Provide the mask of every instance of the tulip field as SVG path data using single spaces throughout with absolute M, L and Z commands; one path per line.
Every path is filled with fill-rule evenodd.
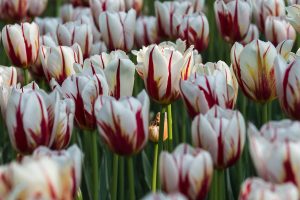
M 300 200 L 300 49 L 300 0 L 63 0 L 0 0 L 0 186 L 0 200 L 253 200 Z

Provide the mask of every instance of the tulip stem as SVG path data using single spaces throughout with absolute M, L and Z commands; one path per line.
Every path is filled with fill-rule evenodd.
M 260 125 L 262 125 L 267 122 L 268 122 L 268 105 L 266 102 L 264 105 L 263 103 L 262 114 L 262 124 Z
M 97 200 L 98 199 L 98 195 L 99 177 L 98 161 L 98 157 L 97 140 L 97 136 L 96 132 L 93 132 L 88 134 L 91 134 L 92 153 L 92 158 L 93 176 L 93 198 Z
M 129 157 L 127 161 L 128 176 L 129 178 L 129 192 L 130 196 L 129 200 L 135 200 L 135 196 L 134 175 L 133 162 L 133 158 L 131 157 Z
M 28 79 L 28 69 L 23 69 L 24 77 L 24 85 L 27 85 L 29 80 Z
M 172 131 L 173 133 L 172 128 L 172 107 L 170 103 L 167 108 L 167 114 L 168 130 L 168 149 L 170 153 L 173 149 L 173 136 Z
M 158 143 L 155 143 L 154 146 L 154 155 L 153 166 L 152 181 L 152 192 L 156 192 L 157 174 L 157 170 L 158 160 L 158 149 L 159 149 L 158 145 L 159 147 Z
M 124 197 L 124 167 L 125 169 L 124 161 L 124 157 L 120 157 L 119 160 L 119 165 L 118 167 L 119 173 L 118 177 L 119 181 L 118 179 L 119 184 L 118 187 L 119 188 L 118 195 L 119 193 L 120 197 Z
M 225 171 L 223 170 L 214 170 L 212 186 L 211 190 L 209 194 L 209 200 L 222 200 L 226 198 L 225 189 Z
M 118 164 L 119 156 L 116 154 L 114 154 L 113 159 L 113 175 L 111 192 L 111 200 L 117 200 L 117 192 L 118 176 Z
M 76 200 L 83 200 L 83 198 L 82 193 L 80 188 L 79 188 L 76 195 Z

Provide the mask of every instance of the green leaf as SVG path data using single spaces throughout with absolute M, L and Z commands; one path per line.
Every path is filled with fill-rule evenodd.
M 145 177 L 145 181 L 149 189 L 151 189 L 152 175 L 152 167 L 147 156 L 145 152 L 143 150 L 142 155 L 142 159 L 143 169 Z

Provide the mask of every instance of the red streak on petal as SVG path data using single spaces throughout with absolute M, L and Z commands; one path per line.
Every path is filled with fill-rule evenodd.
M 156 100 L 159 100 L 159 91 L 157 83 L 154 76 L 154 69 L 153 56 L 153 52 L 155 47 L 152 49 L 149 56 L 148 75 L 146 80 L 147 84 L 146 83 L 148 93 L 149 95 L 150 96 Z
M 172 52 L 169 59 L 168 68 L 168 75 L 167 86 L 165 96 L 167 98 L 171 96 L 172 84 L 172 79 L 171 75 L 172 73 L 171 66 L 172 68 L 172 64 L 173 50 Z
M 286 143 L 287 155 L 286 159 L 283 164 L 285 172 L 285 178 L 284 182 L 291 182 L 296 185 L 297 185 L 296 175 L 294 173 L 293 167 L 292 167 L 290 151 L 289 143 L 287 141 Z
M 218 166 L 223 166 L 224 164 L 223 160 L 224 158 L 224 145 L 222 135 L 223 137 L 222 128 L 222 121 L 220 121 L 219 134 L 217 139 L 218 145 L 217 163 Z
M 121 95 L 120 92 L 121 94 L 120 87 L 121 82 L 120 77 L 120 64 L 121 60 L 119 59 L 117 68 L 116 77 L 116 84 L 114 88 L 113 96 L 117 99 L 119 99 Z
M 109 23 L 108 16 L 106 13 L 106 21 L 107 29 L 109 42 L 108 40 L 108 46 L 109 50 L 114 50 L 114 47 L 111 35 L 111 33 Z
M 141 109 L 136 112 L 136 122 L 137 126 L 136 133 L 137 140 L 135 150 L 136 151 L 140 149 L 144 143 L 146 138 L 146 134 L 144 128 L 143 118 L 142 114 L 142 110 Z
M 6 33 L 8 45 L 8 51 L 9 57 L 13 64 L 17 66 L 21 66 L 25 63 L 21 63 L 21 61 L 18 55 L 16 55 L 16 51 L 15 53 L 14 49 L 10 36 L 8 30 L 8 26 L 10 25 L 7 25 L 6 28 Z

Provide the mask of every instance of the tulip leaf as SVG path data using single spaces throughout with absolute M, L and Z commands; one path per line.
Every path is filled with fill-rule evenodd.
M 151 189 L 152 173 L 152 167 L 146 154 L 144 150 L 142 153 L 142 161 L 145 178 L 145 181 L 149 189 Z

